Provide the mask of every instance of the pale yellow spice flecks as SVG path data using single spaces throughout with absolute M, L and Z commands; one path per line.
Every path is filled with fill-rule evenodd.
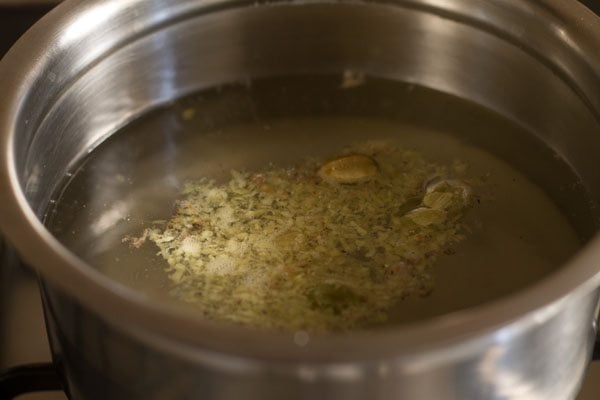
M 333 160 L 309 161 L 291 168 L 271 166 L 257 172 L 231 172 L 231 180 L 220 183 L 206 179 L 187 183 L 176 213 L 163 228 L 148 229 L 143 235 L 161 249 L 158 254 L 166 260 L 175 295 L 183 301 L 197 305 L 200 313 L 207 318 L 274 330 L 347 331 L 385 322 L 389 309 L 404 298 L 427 295 L 433 288 L 432 266 L 441 253 L 462 239 L 465 231 L 462 220 L 471 198 L 471 190 L 466 181 L 459 179 L 466 168 L 466 164 L 441 165 L 428 161 L 418 152 L 403 149 L 390 142 L 366 142 L 345 149 Z M 361 165 L 365 165 L 365 179 L 349 179 L 361 176 Z M 335 170 L 349 164 L 352 171 Z M 330 170 L 336 172 L 330 176 L 322 176 Z

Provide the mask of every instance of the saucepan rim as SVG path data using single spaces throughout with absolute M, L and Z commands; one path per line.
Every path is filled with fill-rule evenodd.
M 116 283 L 92 268 L 61 245 L 45 228 L 29 205 L 18 179 L 15 161 L 14 142 L 19 119 L 23 114 L 23 101 L 32 81 L 31 77 L 38 73 L 47 53 L 53 49 L 53 42 L 63 33 L 66 26 L 99 4 L 128 8 L 148 0 L 67 0 L 49 14 L 19 41 L 0 64 L 0 74 L 3 78 L 3 95 L 0 111 L 0 228 L 25 261 L 38 271 L 42 279 L 109 321 L 130 332 L 140 332 L 176 343 L 184 343 L 192 348 L 226 352 L 234 355 L 276 361 L 335 362 L 421 355 L 459 344 L 466 346 L 473 345 L 487 333 L 501 329 L 504 335 L 514 334 L 554 315 L 564 303 L 589 294 L 600 286 L 600 237 L 594 238 L 560 270 L 525 290 L 493 302 L 414 324 L 346 335 L 314 335 L 306 346 L 295 345 L 292 334 L 268 333 L 191 318 L 186 311 L 152 301 L 130 289 Z M 583 6 L 567 0 L 548 0 L 544 2 L 516 0 L 497 0 L 495 6 L 526 7 L 543 15 L 559 16 L 563 23 L 574 27 L 570 34 L 580 39 L 579 49 L 584 55 L 597 48 L 589 61 L 600 77 L 600 20 Z M 211 9 L 256 6 L 257 2 L 252 0 L 177 0 L 169 3 L 174 7 L 191 7 Z M 438 9 L 452 16 L 452 11 L 444 7 L 450 2 L 439 0 L 376 0 L 367 3 Z M 456 5 L 485 7 L 489 0 L 455 0 Z M 267 4 L 302 4 L 302 1 L 274 0 Z M 342 0 L 327 3 L 348 3 Z M 537 318 L 523 318 L 534 314 Z

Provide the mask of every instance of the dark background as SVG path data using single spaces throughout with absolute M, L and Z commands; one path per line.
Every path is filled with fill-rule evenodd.
M 584 4 L 593 11 L 598 14 L 600 14 L 600 0 L 582 0 L 581 2 Z
M 6 6 L 0 5 L 0 58 L 17 39 L 36 21 L 42 16 L 53 8 L 53 4 L 42 4 L 44 5 Z

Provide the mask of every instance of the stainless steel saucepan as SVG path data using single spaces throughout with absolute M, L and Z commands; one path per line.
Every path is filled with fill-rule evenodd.
M 26 34 L 0 64 L 3 93 L 0 105 L 0 224 L 2 232 L 40 275 L 48 329 L 55 360 L 72 399 L 363 399 L 573 399 L 592 355 L 600 284 L 600 238 L 593 239 L 560 270 L 531 287 L 498 301 L 412 325 L 341 336 L 315 336 L 305 345 L 296 344 L 291 335 L 264 333 L 191 318 L 185 311 L 155 302 L 110 280 L 64 248 L 40 223 L 52 195 L 69 169 L 97 145 L 128 122 L 151 109 L 192 92 L 243 79 L 291 74 L 338 73 L 351 68 L 374 76 L 421 85 L 470 100 L 491 109 L 535 133 L 573 168 L 595 201 L 600 200 L 600 20 L 584 7 L 571 0 L 398 0 L 348 1 L 146 0 L 67 0 Z M 585 212 L 559 188 L 555 188 L 565 207 L 571 206 L 575 223 L 592 227 L 593 205 Z

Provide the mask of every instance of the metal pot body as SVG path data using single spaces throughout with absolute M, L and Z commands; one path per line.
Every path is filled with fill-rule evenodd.
M 290 399 L 333 399 L 356 400 L 438 399 L 453 400 L 476 399 L 526 399 L 563 400 L 576 398 L 586 371 L 594 341 L 593 317 L 598 303 L 598 293 L 594 291 L 574 301 L 562 304 L 559 311 L 534 327 L 516 332 L 496 331 L 463 349 L 456 347 L 444 352 L 409 360 L 402 357 L 327 363 L 267 362 L 187 348 L 179 343 L 168 343 L 162 338 L 126 333 L 55 290 L 46 286 L 43 290 L 48 331 L 55 362 L 65 380 L 68 394 L 72 400 L 120 400 L 209 399 L 214 400 L 251 399 L 269 400 Z M 187 352 L 193 359 L 180 355 Z
M 6 105 L 0 113 L 2 166 L 0 178 L 1 227 L 23 256 L 41 275 L 48 328 L 55 359 L 64 376 L 72 399 L 370 399 L 574 399 L 591 354 L 598 301 L 600 242 L 595 238 L 570 262 L 545 281 L 502 301 L 418 325 L 347 337 L 314 338 L 306 347 L 298 347 L 290 337 L 217 326 L 169 311 L 108 280 L 62 247 L 39 223 L 51 199 L 70 167 L 122 126 L 147 111 L 186 94 L 228 82 L 288 74 L 341 73 L 348 70 L 418 84 L 472 100 L 527 128 L 571 165 L 594 199 L 600 199 L 600 176 L 596 170 L 600 146 L 600 23 L 593 14 L 571 0 L 499 0 L 283 1 L 173 0 L 169 2 L 142 0 L 67 1 L 28 33 L 0 65 L 0 75 L 9 77 Z M 564 183 L 528 164 L 525 155 L 521 162 L 564 210 L 584 235 L 593 236 L 593 206 L 571 196 Z M 518 152 L 519 148 L 509 146 L 497 151 Z M 487 131 L 478 140 L 485 144 Z

